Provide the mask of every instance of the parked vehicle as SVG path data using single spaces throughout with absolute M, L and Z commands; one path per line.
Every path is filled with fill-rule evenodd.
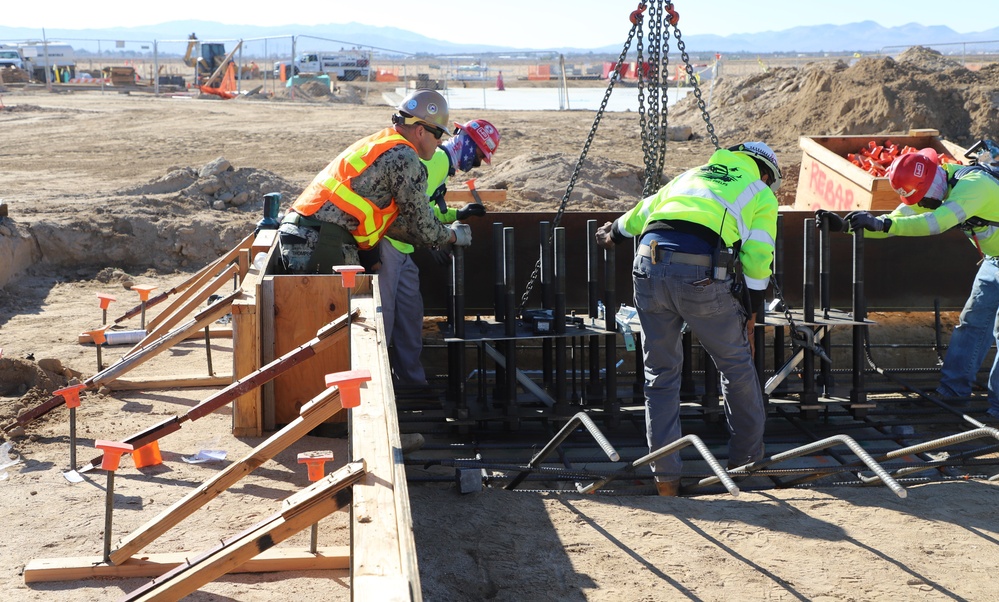
M 370 64 L 367 54 L 358 50 L 345 50 L 337 52 L 305 52 L 296 57 L 292 66 L 288 61 L 278 61 L 274 63 L 274 78 L 280 78 L 281 66 L 285 67 L 286 75 L 311 74 L 324 74 L 342 81 L 349 81 L 368 78 L 370 73 Z
M 24 69 L 24 65 L 17 47 L 13 46 L 0 45 L 0 68 L 11 67 L 19 69 Z
M 41 82 L 46 81 L 46 68 L 50 74 L 50 81 L 57 82 L 67 82 L 75 76 L 76 67 L 74 50 L 71 45 L 55 43 L 30 42 L 17 45 L 25 69 L 31 74 L 32 79 Z

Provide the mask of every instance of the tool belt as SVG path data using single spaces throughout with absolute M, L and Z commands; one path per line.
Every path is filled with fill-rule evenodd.
M 356 246 L 356 241 L 351 233 L 342 226 L 334 223 L 319 220 L 299 214 L 295 211 L 289 211 L 281 222 L 291 224 L 301 227 L 308 227 L 317 230 L 319 235 L 316 247 L 310 259 L 307 269 L 308 273 L 332 273 L 332 264 L 337 263 L 342 263 L 342 248 L 344 244 L 352 244 Z
M 667 264 L 674 263 L 684 264 L 707 267 L 712 267 L 712 257 L 708 255 L 693 254 L 678 252 L 671 249 L 663 248 L 657 246 L 653 249 L 650 245 L 643 244 L 638 247 L 637 255 L 651 258 L 653 263 L 663 263 Z

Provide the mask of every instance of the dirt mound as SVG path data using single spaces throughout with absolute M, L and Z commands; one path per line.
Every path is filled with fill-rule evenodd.
M 796 152 L 799 135 L 858 135 L 906 132 L 912 128 L 931 128 L 939 130 L 944 138 L 966 146 L 983 137 L 995 137 L 999 129 L 999 69 L 994 66 L 974 72 L 944 58 L 936 51 L 915 47 L 902 54 L 897 61 L 891 58 L 862 58 L 849 65 L 841 61 L 830 65 L 810 63 L 802 68 L 776 68 L 744 78 L 720 78 L 711 93 L 710 115 L 720 139 L 725 144 L 750 139 L 760 139 L 768 142 L 780 153 Z M 671 123 L 697 126 L 702 117 L 693 97 L 688 96 L 671 111 Z
M 250 168 L 235 168 L 223 156 L 203 166 L 170 168 L 167 174 L 144 184 L 115 191 L 108 197 L 90 202 L 88 211 L 43 219 L 31 224 L 31 232 L 37 242 L 44 263 L 69 266 L 115 266 L 120 269 L 147 268 L 166 270 L 203 265 L 229 250 L 251 231 L 262 216 L 264 193 L 280 192 L 285 201 L 296 198 L 302 189 L 269 171 Z
M 53 392 L 66 386 L 70 382 L 81 377 L 80 373 L 64 366 L 60 360 L 51 358 L 42 359 L 36 362 L 30 359 L 10 358 L 0 358 L 0 397 L 15 395 L 22 397 L 0 400 L 0 424 L 6 425 L 16 417 L 23 409 L 32 407 L 50 398 Z
M 558 209 L 579 157 L 558 153 L 519 155 L 494 166 L 477 179 L 479 187 L 486 188 L 507 189 L 510 199 L 501 209 L 505 211 L 552 211 Z M 631 208 L 642 193 L 643 168 L 625 163 L 599 158 L 586 159 L 577 177 L 566 210 L 623 211 Z

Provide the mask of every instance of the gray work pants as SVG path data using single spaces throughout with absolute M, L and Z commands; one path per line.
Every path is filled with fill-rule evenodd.
M 395 380 L 401 384 L 427 384 L 426 374 L 421 362 L 424 309 L 420 288 L 419 271 L 410 254 L 401 252 L 384 239 L 378 246 L 381 265 L 377 272 L 382 303 L 382 315 L 389 352 L 390 364 Z
M 731 280 L 699 285 L 691 283 L 705 279 L 710 270 L 705 267 L 670 262 L 669 252 L 653 266 L 649 257 L 636 256 L 633 268 L 635 303 L 643 333 L 647 436 L 651 452 L 681 438 L 680 411 L 680 388 L 683 357 L 681 331 L 685 322 L 712 358 L 721 373 L 727 423 L 731 435 L 729 443 L 729 465 L 740 465 L 757 460 L 763 456 L 763 437 L 766 412 L 747 337 L 745 310 L 730 292 Z M 679 478 L 682 466 L 677 452 L 660 460 L 653 467 L 659 481 Z

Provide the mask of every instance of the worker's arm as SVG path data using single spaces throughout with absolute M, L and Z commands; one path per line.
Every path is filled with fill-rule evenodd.
M 450 229 L 435 218 L 429 206 L 426 193 L 427 183 L 426 171 L 415 151 L 407 146 L 398 146 L 386 152 L 376 159 L 368 169 L 355 179 L 355 192 L 378 202 L 375 198 L 365 194 L 367 188 L 377 188 L 381 195 L 394 199 L 399 213 L 387 233 L 388 236 L 419 246 L 434 246 L 455 243 L 455 235 Z M 370 173 L 369 178 L 361 180 Z

